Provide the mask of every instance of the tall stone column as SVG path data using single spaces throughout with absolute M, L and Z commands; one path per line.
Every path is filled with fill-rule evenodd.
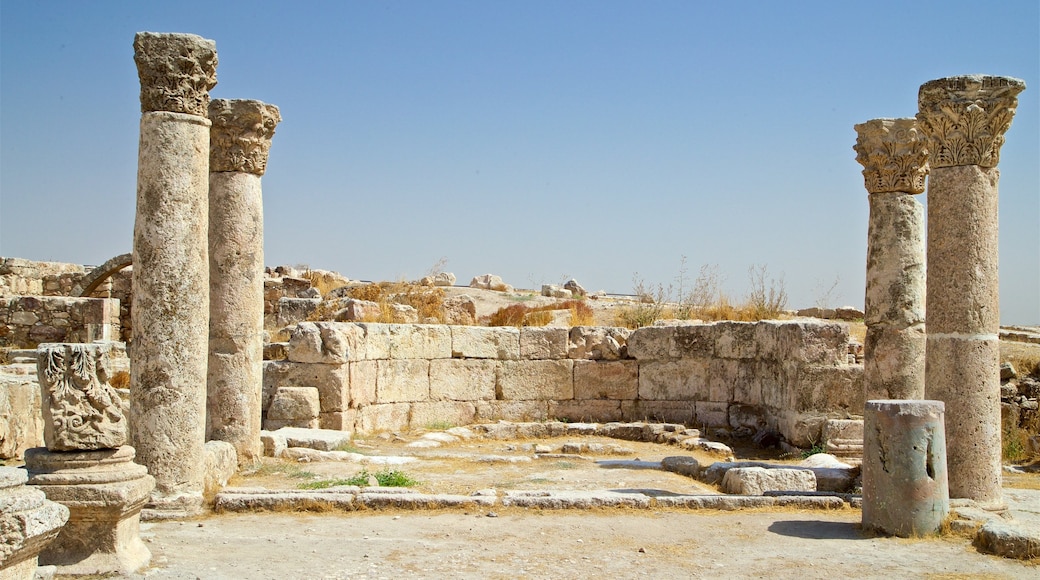
M 136 214 L 133 246 L 131 372 L 131 432 L 138 459 L 157 480 L 145 514 L 151 517 L 174 517 L 198 512 L 202 507 L 205 459 L 204 455 L 209 306 L 208 214 L 210 122 L 207 118 L 210 90 L 216 83 L 217 56 L 214 41 L 187 34 L 137 33 L 133 46 L 141 85 L 141 123 Z
M 1002 506 L 999 358 L 998 203 L 999 153 L 1017 106 L 1017 95 L 1026 87 L 1023 81 L 1013 78 L 977 75 L 950 77 L 927 82 L 920 87 L 917 120 L 928 141 L 931 167 L 928 186 L 927 315 L 926 398 L 945 401 L 950 497 L 971 499 L 993 508 Z
M 855 126 L 858 135 L 855 147 L 858 162 L 864 166 L 863 174 L 870 207 L 867 243 L 865 310 L 866 336 L 864 348 L 864 381 L 866 400 L 885 399 L 923 399 L 925 391 L 925 237 L 924 208 L 913 196 L 923 193 L 928 169 L 925 140 L 913 118 L 875 119 Z
M 281 118 L 277 107 L 259 101 L 216 99 L 209 104 L 209 118 L 213 124 L 210 139 L 209 230 L 210 305 L 207 438 L 225 441 L 235 446 L 240 467 L 256 463 L 264 453 L 260 439 L 263 348 L 264 284 L 263 224 L 261 177 L 265 171 L 272 137 Z

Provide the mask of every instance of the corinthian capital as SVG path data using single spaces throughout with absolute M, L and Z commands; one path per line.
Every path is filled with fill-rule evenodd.
M 216 99 L 209 104 L 209 117 L 212 121 L 210 151 L 210 172 L 245 172 L 263 176 L 265 171 L 272 139 L 276 126 L 282 120 L 278 107 L 255 100 L 225 99 Z
M 857 154 L 856 160 L 864 167 L 863 173 L 865 187 L 869 193 L 905 192 L 915 194 L 923 193 L 925 188 L 925 177 L 928 172 L 928 151 L 925 137 L 920 131 L 914 118 L 875 119 L 853 126 L 857 132 L 857 142 L 853 148 Z
M 927 82 L 920 87 L 918 120 L 920 128 L 929 137 L 930 163 L 932 168 L 968 165 L 995 167 L 999 162 L 999 154 L 1017 107 L 1017 96 L 1025 87 L 1025 82 L 1017 78 L 982 75 L 967 75 L 943 78 Z
M 138 69 L 141 87 L 140 99 L 142 112 L 164 111 L 189 114 L 204 117 L 208 114 L 209 92 L 217 83 L 216 78 L 217 55 L 214 41 L 190 34 L 139 32 L 134 38 L 134 59 Z

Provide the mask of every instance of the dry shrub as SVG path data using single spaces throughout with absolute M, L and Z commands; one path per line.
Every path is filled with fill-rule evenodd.
M 130 374 L 126 371 L 118 371 L 109 379 L 109 383 L 113 388 L 120 389 L 129 389 L 130 383 Z
M 380 282 L 350 287 L 343 292 L 345 298 L 378 303 L 380 312 L 377 316 L 366 316 L 363 322 L 399 323 L 404 322 L 393 307 L 394 304 L 406 305 L 415 308 L 421 321 L 427 322 L 432 320 L 441 323 L 446 321 L 444 306 L 445 292 L 442 288 L 422 286 L 406 282 Z M 330 320 L 340 309 L 339 300 L 322 302 L 307 320 Z
M 308 268 L 303 272 L 302 277 L 309 280 L 312 286 L 318 289 L 322 296 L 326 296 L 328 292 L 334 290 L 343 286 L 343 279 L 338 275 L 331 272 L 316 270 L 312 270 Z
M 491 315 L 487 322 L 488 326 L 545 326 L 553 321 L 553 311 L 566 310 L 570 311 L 570 322 L 572 326 L 592 325 L 594 321 L 594 314 L 592 308 L 580 300 L 569 300 L 561 302 L 533 307 L 529 307 L 522 304 L 514 304 L 500 309 Z

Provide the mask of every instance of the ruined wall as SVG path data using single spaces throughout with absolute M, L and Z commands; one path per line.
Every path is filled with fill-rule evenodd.
M 0 257 L 0 295 L 60 295 L 64 283 L 70 290 L 77 277 L 84 275 L 84 268 L 80 265 L 63 263 L 34 261 L 18 258 Z
M 0 347 L 19 348 L 35 348 L 41 342 L 69 342 L 80 343 L 114 339 L 120 336 L 120 301 L 116 299 L 86 298 L 75 298 L 52 296 L 0 296 Z
M 862 366 L 848 364 L 849 339 L 846 326 L 837 323 L 764 321 L 755 323 L 725 322 L 695 325 L 651 327 L 631 331 L 605 328 L 521 328 L 307 322 L 296 325 L 287 350 L 287 360 L 265 362 L 264 409 L 270 426 L 299 422 L 361 433 L 449 423 L 459 425 L 482 421 L 555 419 L 605 421 L 653 419 L 706 427 L 729 427 L 751 433 L 774 429 L 794 445 L 806 447 L 820 441 L 824 419 L 858 415 L 863 407 Z

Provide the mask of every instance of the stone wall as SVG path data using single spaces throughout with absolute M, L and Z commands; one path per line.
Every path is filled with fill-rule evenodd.
M 120 336 L 120 301 L 116 299 L 90 298 L 74 298 L 55 296 L 0 296 L 0 347 L 17 348 L 35 348 L 41 342 L 66 342 L 83 343 L 98 340 L 112 340 Z
M 524 328 L 305 322 L 294 327 L 284 360 L 265 362 L 263 407 L 269 426 L 293 423 L 286 410 L 292 409 L 301 423 L 357 433 L 500 420 L 545 420 L 550 418 L 580 421 L 656 420 L 739 430 L 748 435 L 775 430 L 794 446 L 807 447 L 820 442 L 824 420 L 859 415 L 863 407 L 862 366 L 848 364 L 849 337 L 845 324 L 802 321 L 765 321 L 756 323 L 726 322 L 636 329 L 528 327 Z M 303 396 L 309 388 L 316 396 Z
M 63 263 L 34 261 L 18 258 L 0 257 L 0 295 L 60 295 L 63 282 L 70 290 L 76 278 L 84 274 L 84 268 L 80 265 Z

